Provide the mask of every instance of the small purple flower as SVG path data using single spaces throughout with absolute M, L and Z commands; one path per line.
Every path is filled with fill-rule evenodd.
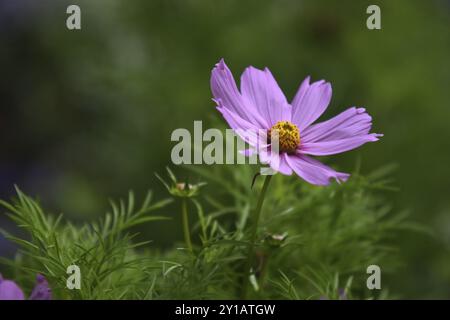
M 32 292 L 29 299 L 32 300 L 51 300 L 52 297 L 51 290 L 48 283 L 46 279 L 43 275 L 39 274 L 38 274 L 36 279 L 36 283 L 35 287 Z
M 339 182 L 348 180 L 349 174 L 336 171 L 310 156 L 326 156 L 340 153 L 354 149 L 368 142 L 377 141 L 381 134 L 370 133 L 372 118 L 364 108 L 352 107 L 344 111 L 335 117 L 323 122 L 312 124 L 324 113 L 330 102 L 332 94 L 331 84 L 323 80 L 311 83 L 309 76 L 303 81 L 291 103 L 288 102 L 269 69 L 260 70 L 253 67 L 248 67 L 241 76 L 239 91 L 231 72 L 222 59 L 214 68 L 211 75 L 211 88 L 217 107 L 231 128 L 253 148 L 243 152 L 247 157 L 257 151 L 262 162 L 267 163 L 275 170 L 285 175 L 290 175 L 294 172 L 303 179 L 312 184 L 319 185 L 328 185 L 333 178 Z M 271 152 L 270 139 L 275 130 L 278 134 L 279 152 Z M 253 135 L 243 135 L 242 132 L 262 132 L 267 132 L 266 141 L 261 141 L 260 137 Z
M 21 288 L 14 282 L 10 280 L 4 280 L 0 273 L 0 300 L 25 300 L 24 294 Z M 51 300 L 52 296 L 50 287 L 46 279 L 43 275 L 38 274 L 37 276 L 35 288 L 33 289 L 32 293 L 29 298 L 29 300 Z
M 338 288 L 339 301 L 340 300 L 347 300 L 347 295 L 346 290 L 342 288 Z
M 0 273 L 0 300 L 24 300 L 24 294 L 18 285 L 14 282 L 10 280 L 4 280 Z
M 338 296 L 338 300 L 348 300 L 347 293 L 345 289 L 343 288 L 338 288 L 337 290 Z M 321 300 L 331 300 L 326 296 L 322 296 L 318 299 Z

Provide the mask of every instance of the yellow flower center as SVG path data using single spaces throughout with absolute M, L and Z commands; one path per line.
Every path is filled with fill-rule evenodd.
M 270 143 L 272 132 L 276 130 L 278 132 L 279 142 L 279 152 L 295 153 L 300 143 L 300 135 L 298 127 L 294 124 L 288 121 L 278 121 L 268 132 L 268 140 Z

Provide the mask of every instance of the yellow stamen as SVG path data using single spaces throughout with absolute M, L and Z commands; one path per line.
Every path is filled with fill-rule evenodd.
M 268 132 L 268 140 L 270 143 L 272 133 L 275 129 L 278 133 L 279 141 L 279 152 L 295 153 L 300 143 L 300 135 L 298 127 L 294 124 L 288 121 L 278 121 Z

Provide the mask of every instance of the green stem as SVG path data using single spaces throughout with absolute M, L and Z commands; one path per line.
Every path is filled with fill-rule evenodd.
M 262 268 L 260 273 L 259 282 L 260 287 L 262 288 L 264 287 L 265 279 L 267 273 L 269 262 L 271 255 L 271 254 L 269 251 L 266 255 L 265 259 L 263 263 Z
M 187 202 L 186 198 L 183 198 L 182 201 L 182 214 L 183 226 L 185 242 L 188 249 L 191 253 L 193 251 L 192 246 L 192 244 L 190 236 L 189 225 L 187 207 Z
M 246 299 L 249 283 L 250 270 L 254 262 L 254 246 L 257 234 L 258 226 L 259 221 L 263 204 L 268 186 L 271 179 L 272 175 L 267 175 L 264 181 L 264 183 L 258 200 L 256 209 L 254 215 L 254 219 L 252 227 L 249 248 L 246 262 L 244 272 L 244 276 L 241 297 L 244 301 Z

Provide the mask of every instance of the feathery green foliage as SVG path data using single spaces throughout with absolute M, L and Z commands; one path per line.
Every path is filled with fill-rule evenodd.
M 52 215 L 45 214 L 40 205 L 17 189 L 17 198 L 12 205 L 4 201 L 0 202 L 8 211 L 9 217 L 29 234 L 29 238 L 24 239 L 13 236 L 5 232 L 7 238 L 17 243 L 20 247 L 21 259 L 13 262 L 5 261 L 23 271 L 23 278 L 34 279 L 34 274 L 43 273 L 51 284 L 55 295 L 61 298 L 92 299 L 100 299 L 130 297 L 137 297 L 137 293 L 147 269 L 151 269 L 152 265 L 146 257 L 136 254 L 135 249 L 148 243 L 133 243 L 136 234 L 129 232 L 132 227 L 143 223 L 168 218 L 147 214 L 166 205 L 171 200 L 164 200 L 153 204 L 150 191 L 140 208 L 135 209 L 134 196 L 130 191 L 127 201 L 111 202 L 111 211 L 100 221 L 77 226 L 68 222 L 62 222 L 62 214 L 55 219 Z M 67 267 L 71 265 L 76 265 L 80 267 L 82 274 L 82 290 L 66 290 Z
M 190 169 L 209 183 L 208 187 L 198 193 L 196 198 L 189 197 L 187 201 L 194 247 L 193 252 L 180 247 L 162 251 L 149 242 L 136 242 L 133 228 L 144 223 L 168 219 L 152 213 L 165 207 L 172 199 L 167 199 L 153 203 L 150 191 L 140 207 L 136 207 L 134 195 L 130 192 L 126 201 L 111 202 L 111 210 L 100 221 L 78 225 L 64 221 L 62 214 L 57 217 L 45 212 L 39 203 L 17 189 L 17 197 L 12 203 L 0 201 L 10 218 L 28 234 L 23 238 L 3 232 L 21 248 L 15 261 L 4 259 L 0 261 L 14 271 L 15 279 L 29 288 L 36 273 L 42 273 L 47 277 L 56 298 L 69 299 L 237 299 L 242 282 L 243 269 L 249 244 L 249 220 L 263 179 L 257 179 L 255 186 L 251 187 L 254 174 L 253 166 L 222 166 L 214 168 L 194 167 Z M 372 264 L 379 265 L 384 273 L 392 272 L 399 265 L 395 253 L 395 235 L 399 230 L 414 229 L 415 225 L 408 222 L 405 214 L 393 214 L 382 197 L 390 188 L 385 179 L 386 172 L 380 171 L 364 177 L 355 172 L 346 184 L 333 184 L 326 188 L 308 185 L 296 177 L 275 176 L 268 192 L 255 245 L 256 257 L 250 282 L 252 286 L 249 298 L 268 299 L 299 299 L 386 298 L 387 288 L 375 293 L 366 288 L 366 267 Z M 82 290 L 66 289 L 67 267 L 74 264 L 80 267 L 82 275 Z

